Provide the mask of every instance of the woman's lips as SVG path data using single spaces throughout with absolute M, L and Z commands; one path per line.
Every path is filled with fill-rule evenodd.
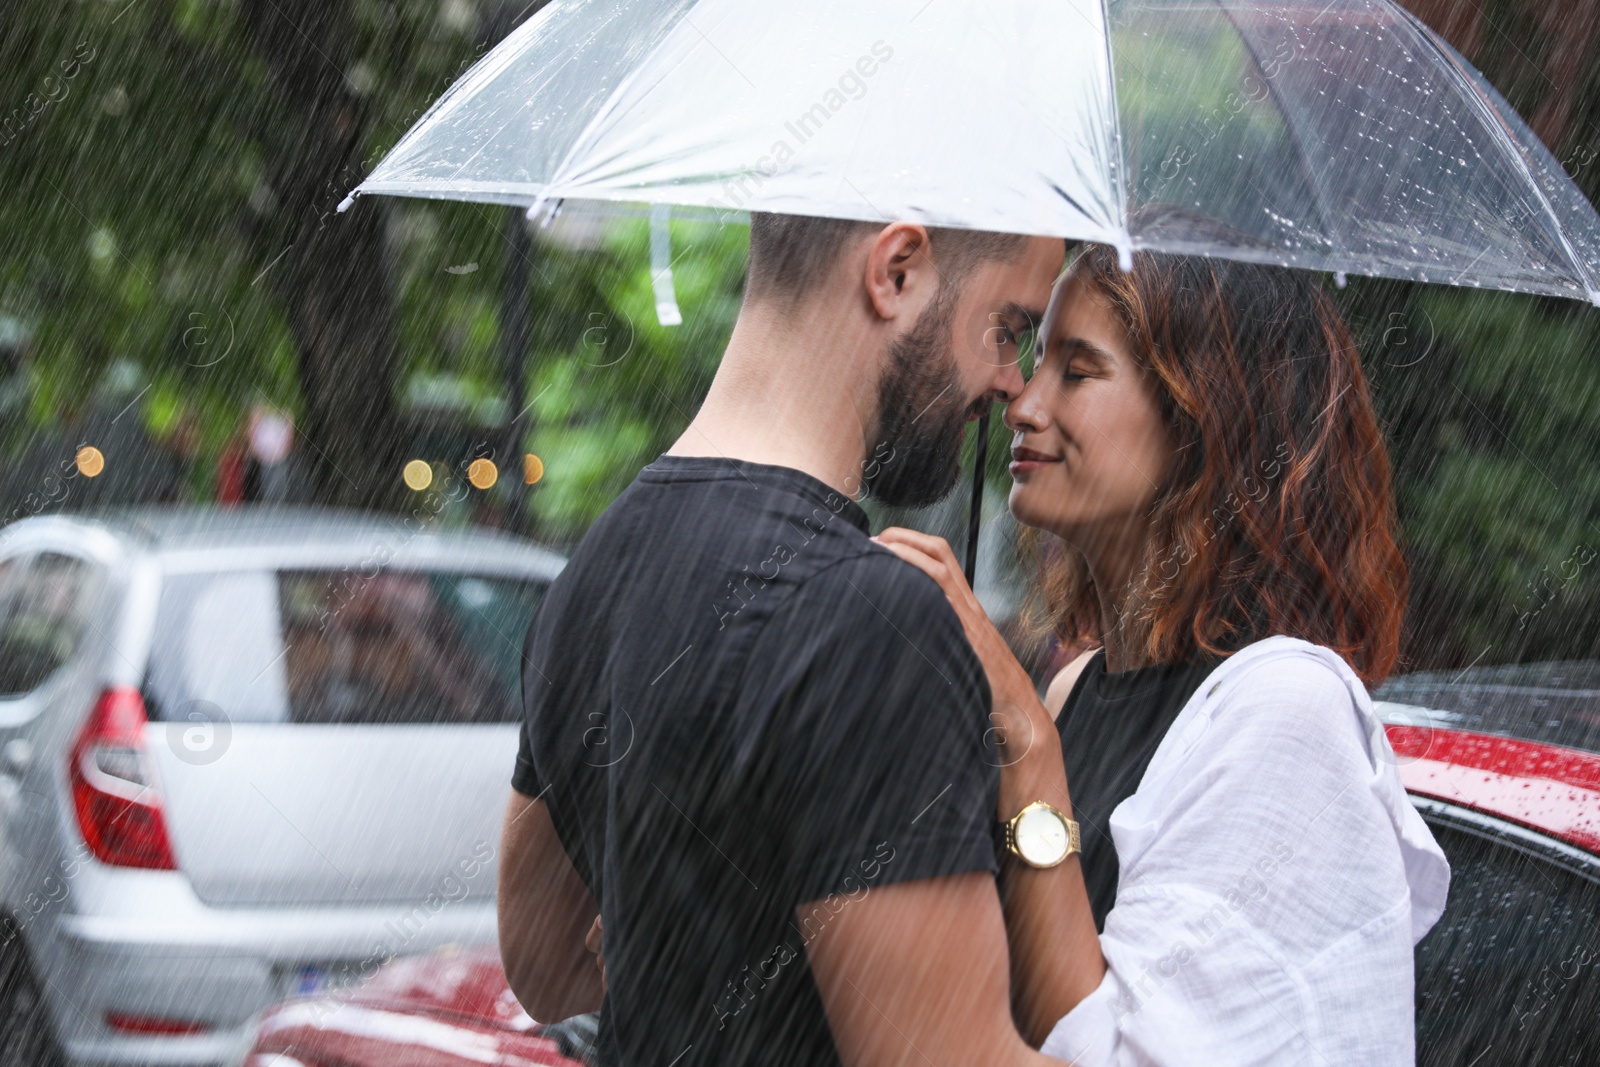
M 1050 456 L 1027 448 L 1012 448 L 1013 461 L 1009 468 L 1013 478 L 1051 464 L 1060 462 L 1059 458 Z

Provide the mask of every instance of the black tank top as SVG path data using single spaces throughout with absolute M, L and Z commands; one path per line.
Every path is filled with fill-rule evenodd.
M 1203 658 L 1196 662 L 1157 665 L 1123 672 L 1107 673 L 1103 647 L 1087 662 L 1057 718 L 1074 818 L 1080 823 L 1083 872 L 1097 931 L 1103 932 L 1105 917 L 1115 901 L 1120 866 L 1107 823 L 1114 808 L 1135 791 L 1160 743 L 1186 702 L 1223 657 Z

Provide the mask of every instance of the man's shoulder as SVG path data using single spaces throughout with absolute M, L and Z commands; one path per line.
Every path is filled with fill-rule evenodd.
M 835 561 L 808 577 L 775 613 L 752 657 L 780 678 L 785 689 L 821 670 L 823 691 L 840 686 L 860 689 L 866 681 L 879 693 L 918 694 L 919 699 L 981 707 L 981 716 L 988 715 L 987 683 L 982 665 L 968 643 L 960 621 L 936 581 L 879 545 L 869 543 L 866 550 Z M 814 676 L 807 687 L 818 685 Z
M 866 622 L 924 629 L 951 629 L 960 633 L 960 622 L 935 580 L 880 545 L 867 541 L 860 550 L 833 561 L 805 579 L 793 600 L 794 607 L 812 609 L 827 605 L 833 609 L 820 616 L 843 628 Z

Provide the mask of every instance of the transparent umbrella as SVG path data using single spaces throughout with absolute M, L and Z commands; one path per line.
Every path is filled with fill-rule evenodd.
M 754 210 L 1059 236 L 1117 246 L 1126 264 L 1136 249 L 1230 257 L 1328 271 L 1530 292 L 1600 302 L 1600 218 L 1524 122 L 1456 51 L 1391 0 L 814 0 L 800 5 L 738 0 L 557 0 L 525 23 L 450 88 L 353 192 L 526 204 L 532 216 L 568 200 L 653 205 L 658 222 L 669 205 L 729 215 Z
M 355 191 L 535 205 L 578 199 L 824 215 L 1050 235 L 1143 249 L 1261 259 L 1307 268 L 1578 297 L 1600 303 L 1600 218 L 1517 114 L 1456 51 L 1390 0 L 1009 0 L 825 0 L 783 5 L 746 0 L 557 0 L 523 25 L 450 88 Z M 1254 241 L 1231 247 L 1188 220 L 1210 216 Z

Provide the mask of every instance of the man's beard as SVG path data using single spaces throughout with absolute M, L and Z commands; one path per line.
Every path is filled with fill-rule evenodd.
M 923 507 L 940 501 L 955 487 L 960 477 L 960 449 L 967 422 L 988 400 L 967 402 L 962 393 L 951 328 L 956 302 L 954 291 L 942 290 L 911 330 L 891 342 L 888 367 L 879 384 L 878 429 L 863 474 L 863 482 L 874 499 L 893 507 Z

